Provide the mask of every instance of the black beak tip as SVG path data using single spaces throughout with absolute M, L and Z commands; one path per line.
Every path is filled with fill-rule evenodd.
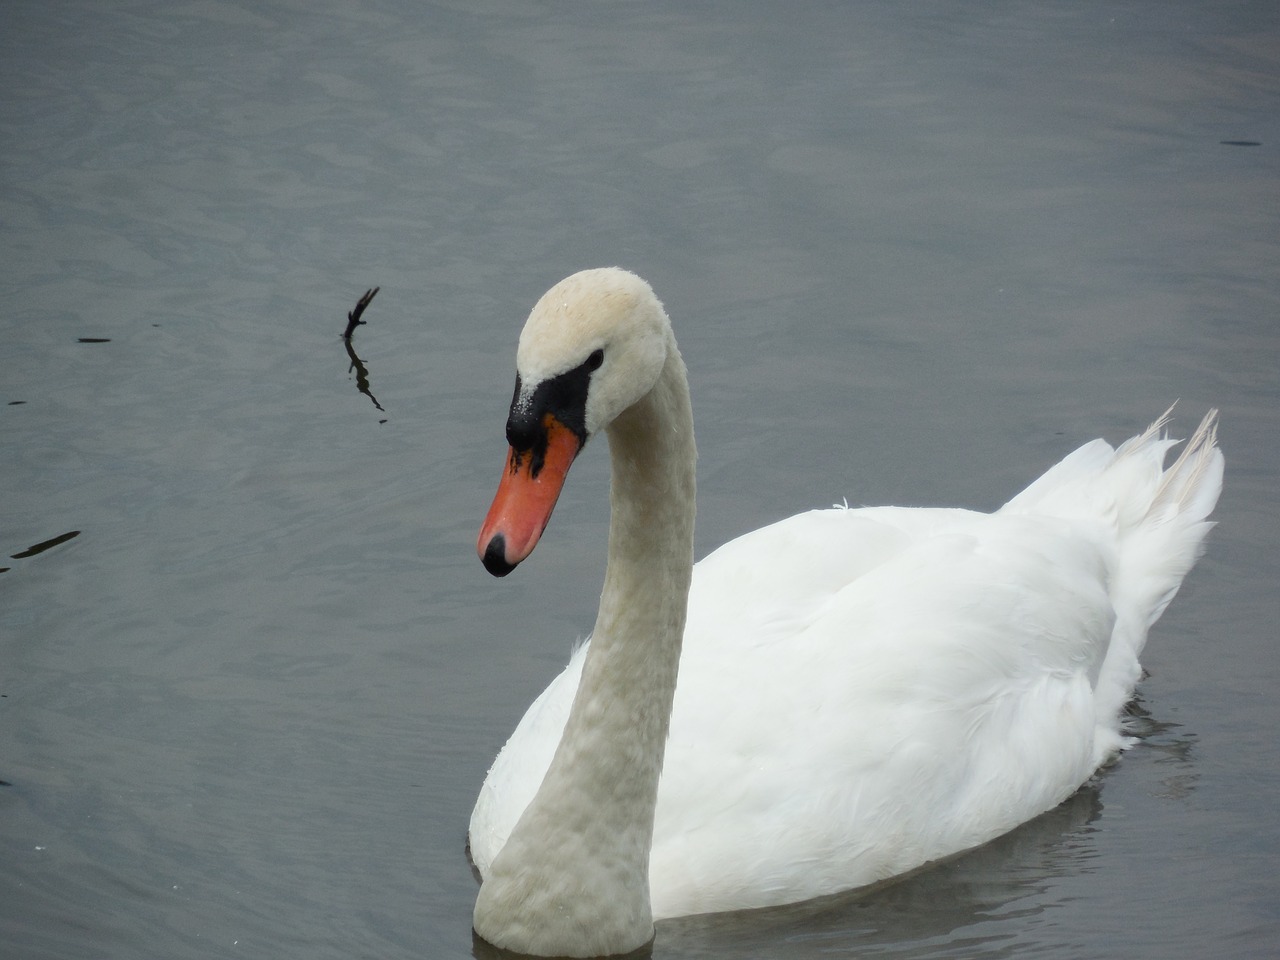
M 483 565 L 490 574 L 496 577 L 505 577 L 515 569 L 516 565 L 507 561 L 505 555 L 505 540 L 502 534 L 497 534 L 490 541 L 482 558 Z

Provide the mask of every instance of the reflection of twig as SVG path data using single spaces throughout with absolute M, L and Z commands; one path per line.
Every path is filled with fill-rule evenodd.
M 368 372 L 363 362 L 354 351 L 350 337 L 346 336 L 344 342 L 351 362 L 348 373 L 354 370 L 356 374 L 358 390 L 370 398 L 377 410 L 386 412 L 371 392 L 370 389 Z
M 349 342 L 356 326 L 365 324 L 360 318 L 365 309 L 381 288 L 376 287 L 366 291 L 353 310 L 348 312 L 348 324 L 342 336 Z

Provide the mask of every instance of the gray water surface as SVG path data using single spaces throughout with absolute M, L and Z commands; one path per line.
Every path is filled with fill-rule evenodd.
M 782 909 L 661 923 L 653 957 L 1270 958 L 1280 937 L 1280 710 L 1277 642 L 1280 522 L 1280 13 L 1271 2 L 816 3 L 306 2 L 9 2 L 0 13 L 0 483 L 0 955 L 25 958 L 468 957 L 475 884 L 463 850 L 469 810 L 493 754 L 593 620 L 607 527 L 606 457 L 593 447 L 580 461 L 535 557 L 510 579 L 494 582 L 474 558 L 474 535 L 498 478 L 518 327 L 535 298 L 579 267 L 620 263 L 648 277 L 669 308 L 691 373 L 700 448 L 699 554 L 769 520 L 836 501 L 996 507 L 1081 441 L 1131 436 L 1178 398 L 1178 431 L 1219 405 L 1228 478 L 1207 554 L 1151 637 L 1134 723 L 1143 741 L 1060 808 L 987 847 L 880 890 Z M 363 376 L 338 337 L 357 298 L 381 286 L 353 340 Z

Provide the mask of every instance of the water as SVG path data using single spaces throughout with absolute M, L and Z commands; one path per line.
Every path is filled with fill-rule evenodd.
M 491 581 L 472 554 L 476 528 L 497 480 L 517 329 L 534 298 L 580 267 L 621 262 L 649 278 L 668 305 L 691 370 L 700 445 L 699 553 L 771 519 L 838 500 L 995 506 L 1073 446 L 1098 434 L 1121 440 L 1180 398 L 1180 428 L 1218 404 L 1229 473 L 1209 551 L 1153 635 L 1141 695 L 1143 742 L 1064 806 L 985 848 L 883 890 L 755 914 L 661 924 L 654 957 L 1265 957 L 1280 937 L 1276 618 L 1280 318 L 1280 14 L 1264 3 L 682 4 L 218 2 L 8 3 L 0 32 L 0 289 L 4 298 L 1 430 L 0 595 L 0 953 L 22 957 L 469 957 L 475 883 L 463 854 L 467 814 L 488 764 L 516 720 L 592 622 L 607 520 L 605 456 L 582 459 L 534 560 L 506 582 Z M 348 309 L 371 286 L 382 286 L 354 340 L 364 379 L 339 340 Z

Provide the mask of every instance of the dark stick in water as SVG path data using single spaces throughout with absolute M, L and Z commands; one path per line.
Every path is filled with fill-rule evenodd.
M 342 336 L 345 340 L 350 340 L 356 326 L 366 324 L 360 318 L 365 309 L 381 288 L 375 287 L 366 291 L 353 310 L 348 312 L 348 324 Z
M 356 326 L 366 324 L 360 318 L 366 308 L 381 288 L 375 287 L 368 290 L 360 299 L 353 310 L 348 313 L 348 325 L 343 335 L 344 343 L 350 362 L 348 373 L 355 371 L 358 390 L 369 398 L 379 411 L 385 410 L 370 390 L 368 371 L 360 357 L 356 354 L 352 342 L 352 335 Z

